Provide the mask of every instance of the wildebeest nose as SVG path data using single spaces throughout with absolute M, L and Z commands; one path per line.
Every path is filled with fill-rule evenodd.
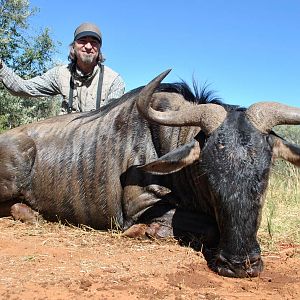
M 245 259 L 239 260 L 226 258 L 221 252 L 217 257 L 215 262 L 216 270 L 219 275 L 230 277 L 236 277 L 240 278 L 247 277 L 255 277 L 259 275 L 263 268 L 263 263 L 261 259 L 260 255 L 254 255 Z

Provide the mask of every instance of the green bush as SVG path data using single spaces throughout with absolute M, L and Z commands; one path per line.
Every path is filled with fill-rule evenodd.
M 56 43 L 51 39 L 50 31 L 47 27 L 34 36 L 27 32 L 34 32 L 29 25 L 29 19 L 37 12 L 37 8 L 31 7 L 29 1 L 25 0 L 20 1 L 4 0 L 0 0 L 0 58 L 19 75 L 25 79 L 30 78 L 43 73 L 53 65 L 53 57 L 56 52 Z M 46 98 L 42 99 L 28 99 L 12 96 L 5 88 L 1 82 L 0 85 L 0 131 L 54 115 L 58 112 L 57 105 L 57 101 L 50 101 Z

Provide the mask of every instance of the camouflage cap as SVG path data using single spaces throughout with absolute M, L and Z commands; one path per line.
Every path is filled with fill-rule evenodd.
M 74 41 L 78 39 L 83 37 L 90 36 L 94 37 L 99 40 L 100 44 L 102 44 L 102 35 L 99 29 L 95 24 L 91 23 L 83 23 L 77 27 L 74 33 Z

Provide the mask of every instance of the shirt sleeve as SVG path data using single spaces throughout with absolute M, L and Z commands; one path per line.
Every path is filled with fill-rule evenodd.
M 107 97 L 107 99 L 113 99 L 121 97 L 124 94 L 125 90 L 125 84 L 123 80 L 119 74 L 114 80 L 110 87 Z
M 59 75 L 59 68 L 55 67 L 51 69 L 42 75 L 41 76 L 37 76 L 31 79 L 26 80 L 17 75 L 13 70 L 8 67 L 4 64 L 0 70 L 0 79 L 11 94 L 18 96 L 38 97 L 47 96 L 51 96 L 55 95 L 60 94 L 60 90 L 58 81 Z

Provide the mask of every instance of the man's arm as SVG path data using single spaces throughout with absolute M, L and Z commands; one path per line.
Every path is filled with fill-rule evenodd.
M 58 67 L 53 68 L 41 76 L 37 76 L 29 80 L 25 80 L 16 74 L 13 70 L 8 67 L 0 60 L 0 79 L 11 94 L 18 96 L 22 96 L 37 97 L 55 95 L 60 94 L 60 90 L 58 82 Z

